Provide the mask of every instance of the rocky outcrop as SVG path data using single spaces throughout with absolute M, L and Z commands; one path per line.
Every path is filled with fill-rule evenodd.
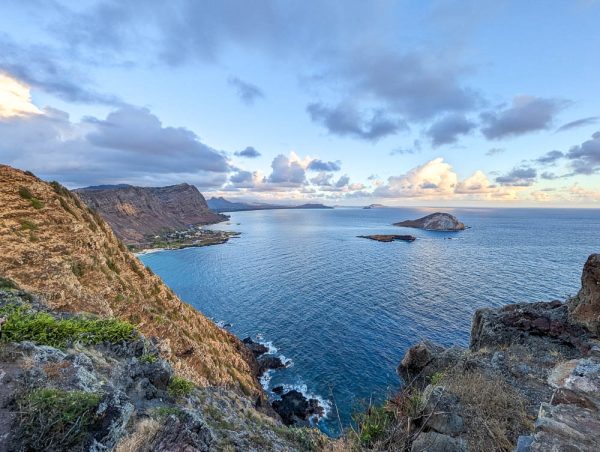
M 600 254 L 592 254 L 587 260 L 584 267 L 581 282 L 582 286 L 577 296 L 571 302 L 571 315 L 573 320 L 584 325 L 592 332 L 597 335 L 600 334 Z
M 317 399 L 305 397 L 302 393 L 296 390 L 291 390 L 282 394 L 280 400 L 274 401 L 272 405 L 274 409 L 281 417 L 284 424 L 289 426 L 294 425 L 296 426 L 309 425 L 309 421 L 312 416 L 321 416 L 323 413 L 323 409 L 320 405 Z
M 412 437 L 412 450 L 481 450 L 485 449 L 529 451 L 566 450 L 592 451 L 600 448 L 600 343 L 587 322 L 575 314 L 590 311 L 576 311 L 583 299 L 593 306 L 596 280 L 596 255 L 590 257 L 584 269 L 579 297 L 571 302 L 525 303 L 505 306 L 497 309 L 480 309 L 474 315 L 469 349 L 445 348 L 428 341 L 416 344 L 407 351 L 398 368 L 407 388 L 416 392 L 423 405 L 414 423 L 417 434 Z
M 75 191 L 85 204 L 103 217 L 110 225 L 119 239 L 127 244 L 142 245 L 155 235 L 163 233 L 167 231 L 184 230 L 193 225 L 201 225 L 217 223 L 226 220 L 226 216 L 212 212 L 209 208 L 204 198 L 195 186 L 187 184 L 181 184 L 167 187 L 138 187 L 126 185 L 93 187 L 79 189 Z
M 464 224 L 458 220 L 455 216 L 447 213 L 437 212 L 415 220 L 407 220 L 393 224 L 396 226 L 416 228 L 434 231 L 458 231 L 463 230 L 466 228 Z

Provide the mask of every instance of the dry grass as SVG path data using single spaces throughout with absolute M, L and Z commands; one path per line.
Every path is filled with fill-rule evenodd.
M 527 417 L 523 398 L 501 378 L 492 378 L 477 371 L 456 371 L 449 373 L 442 383 L 448 391 L 458 396 L 464 409 L 465 421 L 468 427 L 467 439 L 471 450 L 502 451 L 512 451 L 519 434 L 532 429 L 531 420 Z
M 160 422 L 155 419 L 149 419 L 144 419 L 136 423 L 134 431 L 119 442 L 115 448 L 115 452 L 142 452 L 151 451 L 150 446 L 161 426 Z

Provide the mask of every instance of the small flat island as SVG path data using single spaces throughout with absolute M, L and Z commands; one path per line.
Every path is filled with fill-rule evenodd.
M 395 226 L 416 228 L 433 231 L 458 231 L 463 230 L 467 227 L 454 216 L 447 213 L 437 212 L 415 220 L 407 220 L 393 224 Z
M 409 235 L 384 234 L 383 234 L 378 234 L 374 235 L 357 236 L 360 238 L 364 238 L 381 242 L 404 241 L 411 242 L 416 240 L 416 237 Z

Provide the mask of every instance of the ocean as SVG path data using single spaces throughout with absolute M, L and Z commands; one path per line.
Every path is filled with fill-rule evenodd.
M 352 414 L 370 401 L 380 402 L 401 385 L 395 369 L 409 346 L 426 337 L 443 345 L 468 345 L 472 314 L 476 309 L 520 302 L 563 300 L 577 293 L 583 264 L 589 254 L 600 251 L 600 210 L 574 209 L 442 209 L 453 214 L 471 228 L 460 232 L 433 232 L 391 226 L 393 222 L 420 217 L 441 209 L 392 208 L 384 209 L 338 208 L 330 210 L 275 210 L 231 213 L 230 221 L 209 228 L 242 232 L 240 236 L 222 245 L 152 253 L 140 257 L 156 273 L 184 300 L 241 338 L 249 336 L 269 344 L 272 352 L 290 361 L 286 369 L 270 372 L 262 381 L 267 390 L 279 385 L 296 388 L 321 400 L 328 412 L 318 426 L 332 436 L 351 423 Z M 417 241 L 382 243 L 356 237 L 379 233 L 413 234 Z

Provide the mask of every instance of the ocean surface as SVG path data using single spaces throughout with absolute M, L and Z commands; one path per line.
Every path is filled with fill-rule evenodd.
M 577 293 L 583 264 L 589 254 L 600 251 L 600 210 L 548 209 L 446 209 L 472 228 L 461 232 L 445 233 L 393 227 L 391 223 L 432 213 L 436 209 L 381 209 L 337 208 L 333 210 L 280 210 L 231 213 L 231 221 L 210 228 L 238 231 L 242 234 L 223 245 L 146 254 L 141 257 L 180 297 L 242 338 L 251 336 L 272 345 L 272 352 L 291 360 L 289 368 L 271 373 L 263 382 L 268 389 L 281 384 L 300 388 L 307 394 L 321 398 L 329 414 L 318 423 L 323 431 L 336 435 L 341 424 L 348 427 L 352 414 L 370 399 L 380 401 L 401 385 L 395 369 L 408 346 L 426 337 L 445 345 L 468 345 L 471 316 L 476 309 L 516 302 L 562 300 Z M 378 233 L 409 233 L 419 238 L 414 242 L 379 243 L 355 236 Z

